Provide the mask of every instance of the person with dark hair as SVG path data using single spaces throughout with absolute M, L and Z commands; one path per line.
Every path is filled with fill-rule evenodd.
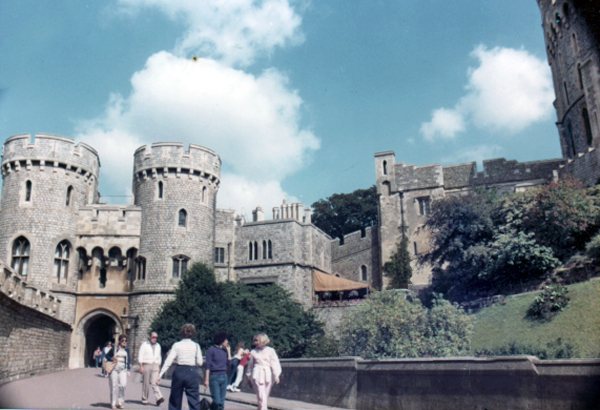
M 127 336 L 122 334 L 118 339 L 118 344 L 115 346 L 105 355 L 106 361 L 115 361 L 116 365 L 109 375 L 109 380 L 111 407 L 113 409 L 124 409 L 124 396 L 127 379 L 130 375 L 131 362 L 129 349 L 126 348 L 127 342 Z
M 227 383 L 228 383 L 226 371 L 228 366 L 231 362 L 231 353 L 228 341 L 228 334 L 222 331 L 216 333 L 213 338 L 214 345 L 207 350 L 206 357 L 206 367 L 204 385 L 210 387 L 210 391 L 213 402 L 213 410 L 224 410 L 225 398 L 227 390 Z
M 168 409 L 182 409 L 183 393 L 185 391 L 190 410 L 199 409 L 199 374 L 197 368 L 202 366 L 203 362 L 201 350 L 199 345 L 191 340 L 195 333 L 195 326 L 192 324 L 185 324 L 181 329 L 180 333 L 182 340 L 174 344 L 169 353 L 157 380 L 157 384 L 159 384 L 163 376 L 174 361 L 178 364 L 172 375 L 171 390 Z

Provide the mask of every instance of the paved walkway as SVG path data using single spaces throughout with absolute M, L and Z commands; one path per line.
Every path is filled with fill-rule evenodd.
M 101 376 L 98 370 L 91 368 L 68 370 L 24 379 L 5 384 L 0 386 L 0 409 L 49 409 L 53 408 L 70 409 L 110 409 L 108 379 Z M 144 406 L 141 402 L 141 374 L 132 371 L 125 392 L 125 409 L 167 409 L 170 390 L 170 382 L 166 380 L 161 383 L 161 390 L 166 400 L 160 407 L 154 405 L 155 401 L 151 392 L 150 405 Z M 343 410 L 331 407 L 275 398 L 270 398 L 269 403 L 269 408 L 275 410 Z M 256 398 L 254 394 L 240 392 L 236 393 L 228 392 L 225 410 L 241 410 L 256 409 Z M 188 409 L 187 401 L 184 397 L 183 403 L 184 409 Z M 204 386 L 200 387 L 201 394 L 204 393 Z

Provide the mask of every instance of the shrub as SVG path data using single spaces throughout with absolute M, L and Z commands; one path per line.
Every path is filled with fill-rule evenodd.
M 535 356 L 540 359 L 567 359 L 575 356 L 575 348 L 570 344 L 562 342 L 561 338 L 556 339 L 558 340 L 548 342 L 545 346 L 541 345 L 535 345 L 521 344 L 515 341 L 512 342 L 507 345 L 492 349 L 480 349 L 475 352 L 475 356 L 489 356 L 487 357 L 502 356 L 527 355 Z
M 420 302 L 403 292 L 389 290 L 376 293 L 345 318 L 340 330 L 341 335 L 339 349 L 340 355 L 357 356 L 368 358 L 389 358 L 435 356 L 459 356 L 468 354 L 473 327 L 472 318 L 465 314 L 461 309 L 436 295 L 431 309 L 425 308 Z
M 586 254 L 592 259 L 596 261 L 600 261 L 600 234 L 596 234 L 586 245 Z
M 553 284 L 544 287 L 544 290 L 537 296 L 527 312 L 529 318 L 545 321 L 551 320 L 553 316 L 554 316 L 565 308 L 568 304 L 570 299 L 568 295 L 568 288 L 559 284 Z
M 315 340 L 312 344 L 306 351 L 304 357 L 311 358 L 338 357 L 339 355 L 338 349 L 339 347 L 339 341 L 333 337 L 328 336 L 324 336 Z

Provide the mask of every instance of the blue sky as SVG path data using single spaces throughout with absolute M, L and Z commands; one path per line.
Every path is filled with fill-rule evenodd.
M 71 0 L 0 0 L 0 139 L 23 133 L 47 132 L 89 143 L 99 151 L 102 164 L 100 190 L 105 202 L 127 203 L 131 188 L 132 156 L 137 146 L 160 141 L 192 142 L 216 150 L 224 164 L 217 206 L 235 209 L 247 216 L 259 204 L 268 212 L 285 198 L 308 205 L 331 194 L 369 187 L 375 180 L 373 153 L 394 149 L 397 161 L 418 165 L 435 163 L 450 164 L 500 157 L 525 161 L 560 157 L 550 71 L 546 61 L 539 10 L 534 0 L 477 1 L 389 0 L 373 1 L 343 0 L 300 1 L 282 0 L 119 0 L 101 1 Z

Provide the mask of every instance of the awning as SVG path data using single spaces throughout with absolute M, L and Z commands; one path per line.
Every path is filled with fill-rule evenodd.
M 313 269 L 314 291 L 317 292 L 324 292 L 349 291 L 370 288 L 368 289 L 375 290 L 368 285 L 368 284 L 356 282 L 331 275 L 322 273 Z

